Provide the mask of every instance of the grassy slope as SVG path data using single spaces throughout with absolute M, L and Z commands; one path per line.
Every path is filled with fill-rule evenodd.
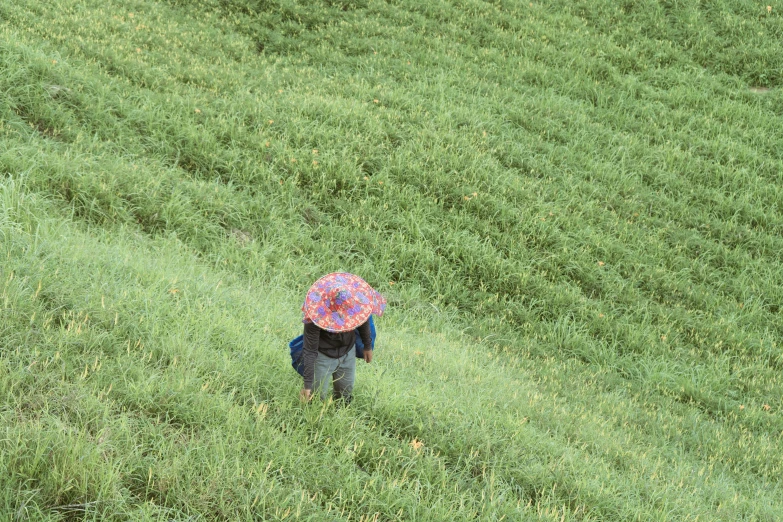
M 280 3 L 236 0 L 193 8 L 185 2 L 0 2 L 1 169 L 7 177 L 3 187 L 3 300 L 1 510 L 9 515 L 56 519 L 82 513 L 57 506 L 88 503 L 86 516 L 125 519 L 229 518 L 466 519 L 665 520 L 676 518 L 774 520 L 782 511 L 780 302 L 781 296 L 780 93 L 748 93 L 747 85 L 778 85 L 781 73 L 780 16 L 750 2 L 681 2 L 524 4 L 364 2 Z M 286 367 L 283 343 L 297 331 L 297 303 L 312 278 L 333 268 L 359 272 L 391 297 L 377 364 L 362 369 L 356 406 L 345 412 L 296 405 L 296 378 Z

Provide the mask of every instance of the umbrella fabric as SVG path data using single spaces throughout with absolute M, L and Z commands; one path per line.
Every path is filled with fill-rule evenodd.
M 318 327 L 331 332 L 343 332 L 353 330 L 368 320 L 372 313 L 380 317 L 385 309 L 386 299 L 361 278 L 353 274 L 340 272 L 335 272 L 323 276 L 311 286 L 308 292 L 302 309 L 305 317 L 303 322 L 314 322 Z

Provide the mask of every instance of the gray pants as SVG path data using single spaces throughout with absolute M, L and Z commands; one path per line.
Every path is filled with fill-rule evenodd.
M 344 399 L 346 403 L 350 402 L 355 378 L 356 358 L 355 353 L 355 349 L 351 349 L 347 354 L 339 358 L 331 358 L 319 352 L 315 362 L 314 371 L 314 376 L 313 395 L 319 393 L 322 399 L 326 401 L 330 376 L 333 380 L 334 394 L 334 399 Z

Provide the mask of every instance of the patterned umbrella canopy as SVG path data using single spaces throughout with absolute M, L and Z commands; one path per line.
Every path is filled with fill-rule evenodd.
M 332 332 L 343 332 L 353 330 L 368 320 L 371 314 L 382 315 L 386 305 L 386 301 L 382 296 L 360 277 L 349 273 L 336 272 L 325 275 L 315 282 L 309 289 L 302 309 L 305 316 L 305 322 L 313 322 L 322 329 Z

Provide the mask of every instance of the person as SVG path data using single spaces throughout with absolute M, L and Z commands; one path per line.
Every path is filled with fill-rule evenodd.
M 355 377 L 355 343 L 357 331 L 364 345 L 364 359 L 367 364 L 372 361 L 374 348 L 368 320 L 372 314 L 381 316 L 385 310 L 386 300 L 359 276 L 342 272 L 335 272 L 323 276 L 309 288 L 302 309 L 304 316 L 303 352 L 304 374 L 304 384 L 299 396 L 304 402 L 317 395 L 326 401 L 330 379 L 332 381 L 334 398 L 347 404 L 351 401 Z

